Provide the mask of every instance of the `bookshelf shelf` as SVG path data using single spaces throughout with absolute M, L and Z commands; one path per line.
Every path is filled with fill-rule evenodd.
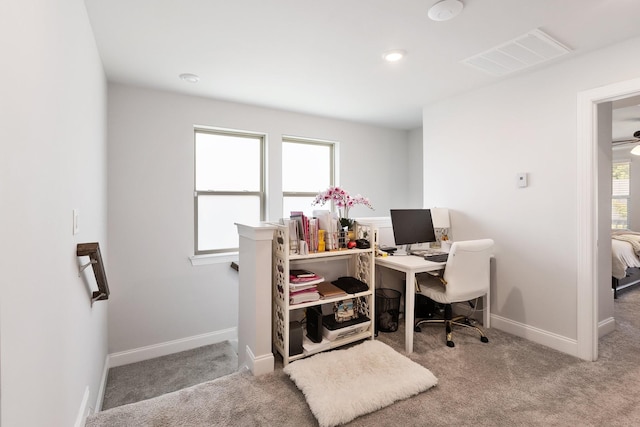
M 272 315 L 273 325 L 273 338 L 274 348 L 282 355 L 284 365 L 316 353 L 339 347 L 360 340 L 374 338 L 375 282 L 375 254 L 373 241 L 370 249 L 347 249 L 310 253 L 306 255 L 290 253 L 289 238 L 289 227 L 281 224 L 274 224 L 276 228 L 273 240 L 273 311 Z M 324 344 L 320 350 L 304 351 L 300 354 L 290 354 L 290 321 L 301 321 L 305 318 L 307 309 L 327 304 L 332 306 L 336 303 L 348 299 L 355 299 L 359 316 L 365 316 L 371 320 L 365 330 L 346 336 L 337 338 Z M 352 276 L 367 284 L 369 289 L 362 292 L 296 304 L 289 304 L 289 269 L 305 268 L 313 271 L 314 264 L 324 267 L 323 277 L 329 282 L 343 276 Z M 355 224 L 357 238 L 367 238 L 375 235 L 371 225 Z M 307 335 L 303 326 L 302 335 Z
M 358 253 L 367 253 L 372 251 L 369 249 L 339 249 L 339 250 L 320 252 L 316 252 L 306 255 L 292 254 L 288 257 L 293 261 L 298 260 L 308 260 L 316 258 L 342 257 L 340 256 L 350 257 Z

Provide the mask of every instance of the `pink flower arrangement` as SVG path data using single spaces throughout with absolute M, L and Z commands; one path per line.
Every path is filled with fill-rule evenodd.
M 330 187 L 326 190 L 318 194 L 312 204 L 315 205 L 323 205 L 329 201 L 333 202 L 338 209 L 338 214 L 341 219 L 349 219 L 349 209 L 356 205 L 361 204 L 373 210 L 373 208 L 368 198 L 361 196 L 363 195 L 358 194 L 352 197 L 346 190 L 336 186 L 337 187 Z

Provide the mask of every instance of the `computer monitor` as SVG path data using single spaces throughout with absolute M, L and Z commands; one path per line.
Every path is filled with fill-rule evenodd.
M 436 242 L 436 238 L 431 215 L 430 209 L 391 209 L 390 212 L 393 232 L 396 245 L 407 245 L 406 252 L 410 253 L 412 244 Z

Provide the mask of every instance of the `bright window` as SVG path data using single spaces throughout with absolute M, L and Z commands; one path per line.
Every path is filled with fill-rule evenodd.
M 628 211 L 630 195 L 630 164 L 627 160 L 623 162 L 614 162 L 612 172 L 612 229 L 627 229 L 629 213 Z
M 318 193 L 333 185 L 334 181 L 334 159 L 335 143 L 288 137 L 283 138 L 282 156 L 283 206 L 283 217 L 289 217 L 291 211 L 302 211 L 309 217 L 314 209 L 327 209 L 327 207 L 312 206 L 312 202 Z
M 239 245 L 236 223 L 249 224 L 264 220 L 265 205 L 264 174 L 264 135 L 245 132 L 228 131 L 197 128 L 195 134 L 195 254 L 201 254 L 237 251 Z

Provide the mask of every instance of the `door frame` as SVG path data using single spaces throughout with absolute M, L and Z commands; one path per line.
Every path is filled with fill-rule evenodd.
M 598 178 L 598 142 L 597 133 L 598 117 L 597 110 L 598 104 L 640 95 L 640 78 L 578 92 L 577 104 L 577 216 L 577 356 L 586 360 L 595 361 L 598 357 L 598 246 L 597 236 L 598 220 L 606 220 L 597 216 L 598 204 L 597 190 Z

